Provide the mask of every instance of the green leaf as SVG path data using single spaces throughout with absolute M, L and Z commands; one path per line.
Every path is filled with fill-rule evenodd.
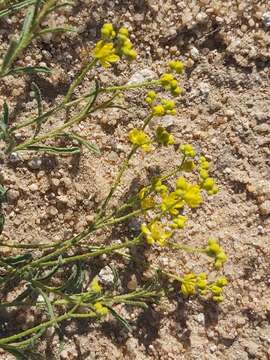
M 45 304 L 47 308 L 50 320 L 55 320 L 56 318 L 53 309 L 53 307 L 47 295 L 42 289 L 35 287 L 34 288 L 37 292 L 38 293 L 43 297 Z M 58 325 L 56 321 L 54 327 L 58 327 Z
M 64 32 L 62 33 L 67 32 L 77 32 L 77 30 L 73 27 L 56 27 L 54 28 L 47 28 L 42 30 L 35 34 L 35 38 L 36 37 L 49 33 Z
M 20 48 L 24 47 L 26 42 L 27 42 L 31 29 L 34 19 L 36 12 L 36 6 L 30 8 L 28 12 L 24 21 L 23 27 L 20 35 L 19 42 L 19 46 Z M 35 4 L 39 3 L 39 1 L 35 1 Z
M 9 110 L 8 106 L 6 102 L 4 102 L 3 108 L 3 112 L 2 117 L 0 121 L 0 138 L 3 138 L 5 140 L 7 136 L 7 131 L 9 116 Z M 0 193 L 1 195 L 1 190 Z
M 5 218 L 3 214 L 0 214 L 0 236 L 2 234 L 4 227 L 5 222 Z
M 29 6 L 35 3 L 36 0 L 27 0 L 25 1 L 21 1 L 18 3 L 13 4 L 10 6 L 0 11 L 0 18 L 1 18 L 10 14 L 25 7 Z
M 98 155 L 102 154 L 101 153 L 99 148 L 94 144 L 90 142 L 86 139 L 84 137 L 77 135 L 79 134 L 73 133 L 66 133 L 66 135 L 72 138 L 77 141 L 82 145 L 84 145 L 88 150 L 92 151 Z
M 85 274 L 80 264 L 78 263 L 72 267 L 72 272 L 70 276 L 66 282 L 60 287 L 57 288 L 57 290 L 62 291 L 68 293 L 75 293 L 81 291 L 81 290 L 85 276 Z
M 42 100 L 41 91 L 37 84 L 33 82 L 32 84 L 32 88 L 34 92 L 35 99 L 37 103 L 38 109 L 38 116 L 40 117 L 42 115 L 43 111 Z
M 4 57 L 2 66 L 1 71 L 2 75 L 8 68 L 10 63 L 12 62 L 13 58 L 14 55 L 17 49 L 19 44 L 18 41 L 14 40 L 11 40 L 11 42 L 7 51 Z
M 125 318 L 124 318 L 120 315 L 112 308 L 106 305 L 108 309 L 109 309 L 111 313 L 115 318 L 117 320 L 122 324 L 122 326 L 128 330 L 128 332 L 131 332 L 131 329 L 129 324 Z
M 46 73 L 51 74 L 51 69 L 47 68 L 49 67 L 35 66 L 37 67 L 19 67 L 12 69 L 5 74 L 8 75 L 12 74 L 11 75 L 19 73 L 33 74 L 40 73 Z
M 2 348 L 6 351 L 13 355 L 14 355 L 15 358 L 19 360 L 29 360 L 28 356 L 24 354 L 24 352 L 23 351 L 18 349 L 14 346 L 6 345 L 1 345 Z
M 26 148 L 21 150 L 33 151 L 40 152 L 44 152 L 60 154 L 68 154 L 68 155 L 80 153 L 80 151 L 81 151 L 79 147 L 73 147 L 67 148 L 48 146 L 42 146 L 34 145 L 30 145 Z
M 22 255 L 12 256 L 5 258 L 1 259 L 4 261 L 9 265 L 15 267 L 26 264 L 27 263 L 31 260 L 32 260 L 32 254 L 30 253 L 26 253 Z
M 74 6 L 75 4 L 75 2 L 73 1 L 66 1 L 60 4 L 57 4 L 53 6 L 47 11 L 46 15 L 52 12 L 53 12 L 58 9 L 66 6 Z

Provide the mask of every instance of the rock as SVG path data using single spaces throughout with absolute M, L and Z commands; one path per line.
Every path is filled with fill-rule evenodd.
M 28 163 L 29 168 L 35 170 L 40 169 L 40 168 L 42 164 L 42 160 L 39 158 L 35 158 L 31 159 Z
M 135 290 L 137 288 L 138 284 L 137 279 L 135 274 L 133 274 L 132 276 L 131 274 L 131 279 L 128 283 L 127 286 L 129 290 Z
M 154 117 L 150 123 L 150 125 L 149 123 L 150 128 L 155 128 L 159 126 L 162 126 L 163 128 L 167 128 L 173 125 L 174 125 L 175 119 L 175 117 L 171 115 L 166 115 L 162 117 Z
M 50 206 L 47 211 L 49 212 L 47 213 L 51 216 L 56 216 L 58 214 L 58 210 L 53 206 Z
M 190 51 L 191 58 L 194 60 L 198 60 L 200 56 L 199 50 L 195 47 L 192 47 Z
M 17 153 L 15 152 L 13 153 L 11 153 L 8 158 L 9 162 L 14 165 L 18 164 L 18 163 L 23 161 L 22 157 Z
M 101 283 L 107 286 L 111 286 L 114 282 L 114 275 L 111 268 L 108 266 L 106 266 L 99 272 L 98 277 Z
M 128 85 L 141 83 L 146 81 L 153 80 L 157 78 L 157 74 L 153 71 L 149 69 L 143 69 L 132 75 L 132 76 L 128 82 Z
M 57 188 L 58 188 L 60 184 L 60 180 L 56 178 L 52 178 L 51 181 L 52 185 Z
M 34 183 L 29 186 L 29 190 L 32 192 L 34 192 L 38 191 L 39 187 L 38 188 L 38 184 Z
M 196 318 L 196 319 L 200 324 L 204 324 L 205 322 L 205 315 L 203 313 L 199 313 Z
M 10 189 L 7 193 L 7 200 L 11 202 L 15 202 L 19 199 L 20 195 L 20 192 L 14 189 Z
M 268 200 L 264 201 L 261 205 L 260 203 L 259 210 L 262 216 L 263 215 L 270 215 L 270 200 Z
M 58 203 L 61 205 L 65 205 L 68 204 L 69 200 L 69 197 L 66 195 L 59 195 L 58 197 L 57 195 L 57 199 L 56 197 Z
M 263 14 L 262 18 L 263 22 L 266 27 L 270 27 L 270 12 L 267 12 Z

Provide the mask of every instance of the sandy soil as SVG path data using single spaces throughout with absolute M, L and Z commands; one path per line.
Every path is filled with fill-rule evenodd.
M 125 312 L 133 330 L 129 335 L 110 319 L 100 324 L 81 322 L 64 326 L 64 350 L 60 351 L 57 337 L 49 334 L 40 346 L 47 359 L 190 359 L 229 360 L 269 359 L 270 335 L 270 275 L 269 268 L 270 214 L 270 30 L 262 16 L 270 9 L 266 1 L 210 1 L 206 0 L 178 1 L 139 0 L 127 1 L 77 1 L 73 9 L 50 17 L 49 25 L 71 24 L 79 28 L 79 34 L 54 35 L 35 42 L 25 53 L 17 65 L 45 64 L 54 70 L 52 77 L 8 77 L 0 81 L 0 104 L 7 100 L 12 110 L 12 121 L 16 122 L 34 113 L 35 104 L 28 92 L 31 81 L 35 80 L 40 86 L 46 106 L 52 105 L 66 91 L 66 85 L 80 67 L 82 46 L 92 48 L 102 24 L 107 21 L 128 26 L 133 34 L 133 40 L 140 56 L 136 63 L 117 65 L 113 73 L 99 72 L 99 78 L 105 84 L 124 84 L 141 71 L 147 69 L 156 77 L 163 71 L 168 60 L 179 56 L 188 66 L 182 82 L 184 93 L 178 101 L 178 115 L 168 125 L 178 143 L 191 142 L 197 150 L 207 154 L 213 165 L 213 172 L 221 191 L 193 213 L 185 232 L 185 240 L 188 244 L 197 245 L 207 241 L 208 237 L 217 237 L 230 257 L 223 271 L 230 281 L 225 293 L 227 299 L 218 307 L 196 299 L 189 300 L 173 299 L 144 313 Z M 108 114 L 101 113 L 79 126 L 79 130 L 102 148 L 101 158 L 85 150 L 79 158 L 44 156 L 22 153 L 1 160 L 1 175 L 3 183 L 10 189 L 8 203 L 4 205 L 6 224 L 2 239 L 36 243 L 36 244 L 65 239 L 82 230 L 93 215 L 98 204 L 106 195 L 115 173 L 128 148 L 127 131 L 139 123 L 146 110 L 143 106 L 143 92 L 133 91 L 125 98 L 130 104 L 130 112 L 115 110 Z M 163 149 L 158 159 L 152 154 L 138 156 L 132 163 L 123 183 L 122 192 L 126 191 L 135 179 L 143 182 L 152 168 L 157 165 L 163 169 L 177 161 L 172 151 Z M 149 255 L 150 261 L 173 271 L 191 270 L 195 272 L 203 271 L 207 262 L 194 256 L 162 250 Z M 0 40 L 0 52 L 6 49 L 10 35 L 20 28 L 23 17 L 22 12 L 1 21 Z M 122 264 L 112 259 L 120 274 L 120 280 L 139 278 L 139 270 L 131 267 L 128 275 Z M 80 89 L 81 94 L 86 92 L 91 80 L 91 76 Z M 99 271 L 107 265 L 105 257 L 98 268 L 92 271 Z M 1 352 L 0 359 L 13 358 Z M 109 234 L 104 234 L 99 241 L 104 241 Z M 52 119 L 48 126 L 52 124 L 60 119 Z M 118 241 L 117 233 L 114 238 L 109 241 Z M 18 136 L 25 137 L 23 130 Z

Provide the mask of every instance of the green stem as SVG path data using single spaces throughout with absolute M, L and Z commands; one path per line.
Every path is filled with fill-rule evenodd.
M 109 254 L 115 251 L 115 250 L 119 250 L 124 248 L 131 247 L 138 244 L 142 236 L 140 233 L 140 235 L 132 240 L 124 242 L 123 244 L 113 245 L 99 250 L 86 253 L 79 255 L 72 256 L 65 258 L 62 259 L 61 263 L 64 265 L 72 263 L 76 261 L 81 261 L 86 260 L 89 258 L 96 257 L 105 254 Z M 40 262 L 39 262 L 38 266 L 39 268 L 50 267 L 55 265 L 59 262 L 56 260 L 50 260 L 52 261 Z
M 41 330 L 50 327 L 50 326 L 68 319 L 72 313 L 76 310 L 77 306 L 77 304 L 72 310 L 62 315 L 57 317 L 54 319 L 40 324 L 32 328 L 26 330 L 17 334 L 7 337 L 0 339 L 0 346 L 14 341 L 23 337 L 28 336 Z
M 98 214 L 97 219 L 98 219 L 104 214 L 104 210 L 105 210 L 107 206 L 115 191 L 120 183 L 123 173 L 125 172 L 128 167 L 129 163 L 130 160 L 137 150 L 138 148 L 137 146 L 133 146 L 131 150 L 128 155 L 124 161 L 112 186 L 106 198 L 101 206 L 101 208 Z
M 76 88 L 84 79 L 86 75 L 90 70 L 92 67 L 96 65 L 97 61 L 97 59 L 93 59 L 90 63 L 85 64 L 81 71 L 75 78 L 71 84 L 63 101 L 64 104 L 68 103 L 68 102 L 70 99 Z
M 31 118 L 19 124 L 13 126 L 10 130 L 10 132 L 13 132 L 20 129 L 33 124 L 34 123 L 38 121 L 44 120 L 54 113 L 61 110 L 65 108 L 68 108 L 77 104 L 84 100 L 88 99 L 95 94 L 95 90 L 88 95 L 85 95 L 78 98 L 74 100 L 68 102 L 62 101 L 62 102 L 51 109 L 44 113 L 40 116 Z M 150 86 L 153 85 L 158 85 L 160 84 L 159 80 L 158 82 L 151 81 L 147 81 L 139 84 L 129 85 L 115 86 L 104 88 L 100 88 L 99 93 L 106 92 L 113 92 L 119 90 L 126 90 L 133 89 Z

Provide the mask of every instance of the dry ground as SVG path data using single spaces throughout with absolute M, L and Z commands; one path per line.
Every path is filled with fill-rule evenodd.
M 148 0 L 120 1 L 77 1 L 74 8 L 50 19 L 50 24 L 71 24 L 79 28 L 79 34 L 48 37 L 30 46 L 18 64 L 45 64 L 55 70 L 52 78 L 38 77 L 34 79 L 41 87 L 46 105 L 52 104 L 66 90 L 66 85 L 80 67 L 82 46 L 92 47 L 102 23 L 110 21 L 128 26 L 134 35 L 133 40 L 140 55 L 138 63 L 117 65 L 112 74 L 107 72 L 98 74 L 104 84 L 127 82 L 134 73 L 146 68 L 158 75 L 163 71 L 168 60 L 179 56 L 188 66 L 183 80 L 184 94 L 178 102 L 178 115 L 169 126 L 178 143 L 191 142 L 197 150 L 206 153 L 213 164 L 213 172 L 221 191 L 193 214 L 185 234 L 186 243 L 197 245 L 207 241 L 209 236 L 219 239 L 230 257 L 223 271 L 231 282 L 226 291 L 226 300 L 218 307 L 208 305 L 198 300 L 182 301 L 173 300 L 165 306 L 154 308 L 134 319 L 134 313 L 126 313 L 135 332 L 127 334 L 112 321 L 97 325 L 84 323 L 66 326 L 64 349 L 59 356 L 57 339 L 52 337 L 41 345 L 47 359 L 182 359 L 229 360 L 269 359 L 270 337 L 270 283 L 269 260 L 270 222 L 270 29 L 263 20 L 263 14 L 270 10 L 267 0 L 210 1 L 206 0 L 160 1 Z M 80 131 L 98 144 L 102 151 L 101 159 L 85 151 L 79 159 L 20 154 L 1 161 L 1 175 L 6 186 L 10 188 L 9 200 L 4 209 L 7 218 L 3 239 L 37 243 L 66 238 L 82 229 L 92 216 L 99 201 L 103 198 L 128 147 L 126 135 L 128 130 L 138 123 L 145 111 L 142 107 L 143 93 L 134 90 L 127 97 L 132 111 L 127 114 L 119 110 L 90 119 L 80 127 Z M 0 105 L 6 99 L 12 109 L 13 122 L 34 112 L 34 101 L 28 91 L 32 79 L 9 77 L 0 81 Z M 174 271 L 189 270 L 202 272 L 205 264 L 203 260 L 178 253 L 162 251 L 150 255 L 151 261 Z M 0 49 L 5 50 L 9 35 L 20 28 L 23 17 L 21 12 L 1 22 Z M 146 155 L 144 164 L 149 168 L 155 165 L 165 168 L 175 160 L 172 152 L 164 151 L 156 161 L 155 154 Z M 147 173 L 143 168 L 142 158 L 138 157 L 125 177 L 125 189 L 136 178 L 144 179 Z M 138 276 L 138 269 L 131 268 L 126 277 Z M 81 93 L 86 92 L 89 85 L 87 80 Z M 0 359 L 10 359 L 10 355 L 1 354 Z M 55 348 L 51 353 L 51 343 Z

